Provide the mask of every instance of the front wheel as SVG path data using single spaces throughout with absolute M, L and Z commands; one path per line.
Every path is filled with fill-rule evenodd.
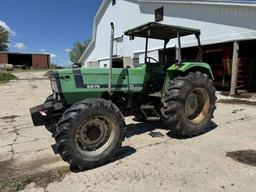
M 125 130 L 125 124 L 123 116 L 119 109 L 110 101 L 102 99 L 87 99 L 73 105 L 66 111 L 64 113 L 58 124 L 57 131 L 55 138 L 57 146 L 57 150 L 61 157 L 73 167 L 76 167 L 80 169 L 91 168 L 101 165 L 113 158 L 118 149 L 119 149 L 124 138 Z
M 170 84 L 168 90 L 165 91 L 164 97 L 164 101 L 162 109 L 162 118 L 163 120 L 171 130 L 173 132 L 177 135 L 184 136 L 189 136 L 189 137 L 197 135 L 205 131 L 209 125 L 210 120 L 213 118 L 213 113 L 216 108 L 215 103 L 216 103 L 215 88 L 213 85 L 213 81 L 207 77 L 208 76 L 198 71 L 194 73 L 190 73 L 184 77 L 178 77 L 173 79 Z

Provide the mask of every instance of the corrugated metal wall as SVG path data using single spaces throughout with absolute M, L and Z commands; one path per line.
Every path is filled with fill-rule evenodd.
M 8 62 L 8 55 L 5 53 L 0 53 L 0 64 L 7 64 Z
M 233 3 L 227 4 L 220 2 L 212 2 L 212 4 L 208 4 L 204 2 L 191 1 L 190 3 L 186 3 L 181 1 L 170 1 L 158 0 L 160 1 L 154 0 L 145 2 L 140 4 L 140 8 L 142 13 L 150 14 L 154 14 L 154 10 L 163 5 L 165 9 L 164 16 L 175 18 L 185 18 L 194 20 L 220 24 L 239 27 L 256 30 L 256 8 L 255 4 L 250 4 L 246 6 L 242 3 L 241 6 L 235 5 Z
M 87 66 L 87 63 L 90 62 L 104 59 L 104 64 L 109 57 L 110 39 L 110 23 L 113 22 L 115 26 L 115 38 L 122 37 L 122 38 L 122 40 L 115 50 L 114 50 L 118 56 L 128 57 L 132 57 L 136 59 L 135 54 L 138 52 L 144 52 L 145 44 L 145 40 L 141 38 L 136 38 L 131 42 L 127 36 L 121 37 L 123 36 L 123 32 L 131 28 L 141 25 L 145 23 L 154 21 L 154 14 L 156 9 L 163 6 L 164 8 L 164 20 L 160 23 L 196 28 L 201 30 L 201 41 L 202 45 L 218 44 L 220 43 L 256 39 L 256 4 L 248 5 L 243 4 L 238 6 L 232 3 L 211 2 L 211 4 L 204 1 L 200 2 L 191 0 L 190 2 L 183 1 L 153 0 L 125 0 L 121 1 L 117 1 L 113 7 L 109 0 L 109 5 L 103 1 L 103 5 L 106 5 L 105 9 L 100 9 L 95 18 L 94 27 L 94 32 L 92 42 L 80 60 L 82 62 Z M 182 47 L 187 47 L 196 46 L 197 42 L 194 36 L 182 37 Z M 164 44 L 160 41 L 150 39 L 148 50 L 154 50 L 161 49 Z M 172 39 L 168 44 L 169 47 L 173 46 L 177 43 L 176 39 Z
M 50 61 L 49 56 L 50 55 L 32 55 L 32 66 L 35 68 L 49 68 Z

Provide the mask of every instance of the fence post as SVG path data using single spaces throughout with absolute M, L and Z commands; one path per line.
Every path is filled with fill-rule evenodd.
M 238 69 L 238 63 L 237 65 L 238 58 L 239 44 L 236 40 L 233 45 L 233 52 L 232 63 L 232 67 L 231 82 L 230 95 L 233 96 L 236 94 L 237 81 Z

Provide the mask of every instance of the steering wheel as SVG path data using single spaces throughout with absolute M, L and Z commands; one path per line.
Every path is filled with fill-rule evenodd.
M 155 64 L 155 65 L 159 66 L 160 65 L 159 61 L 158 61 L 155 59 L 151 57 L 146 57 L 146 62 L 150 64 Z M 154 62 L 154 63 L 151 62 L 152 59 Z

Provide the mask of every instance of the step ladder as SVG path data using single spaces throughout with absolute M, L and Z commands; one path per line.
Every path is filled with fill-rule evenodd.
M 160 120 L 160 116 L 157 112 L 154 106 L 152 105 L 141 105 L 140 109 L 143 114 L 145 117 L 147 121 L 158 121 Z
M 252 72 L 253 72 L 252 68 L 252 64 L 253 64 L 251 60 L 247 59 L 240 59 L 238 64 L 238 68 L 237 81 L 236 91 L 240 89 L 248 89 L 250 86 L 252 79 Z

